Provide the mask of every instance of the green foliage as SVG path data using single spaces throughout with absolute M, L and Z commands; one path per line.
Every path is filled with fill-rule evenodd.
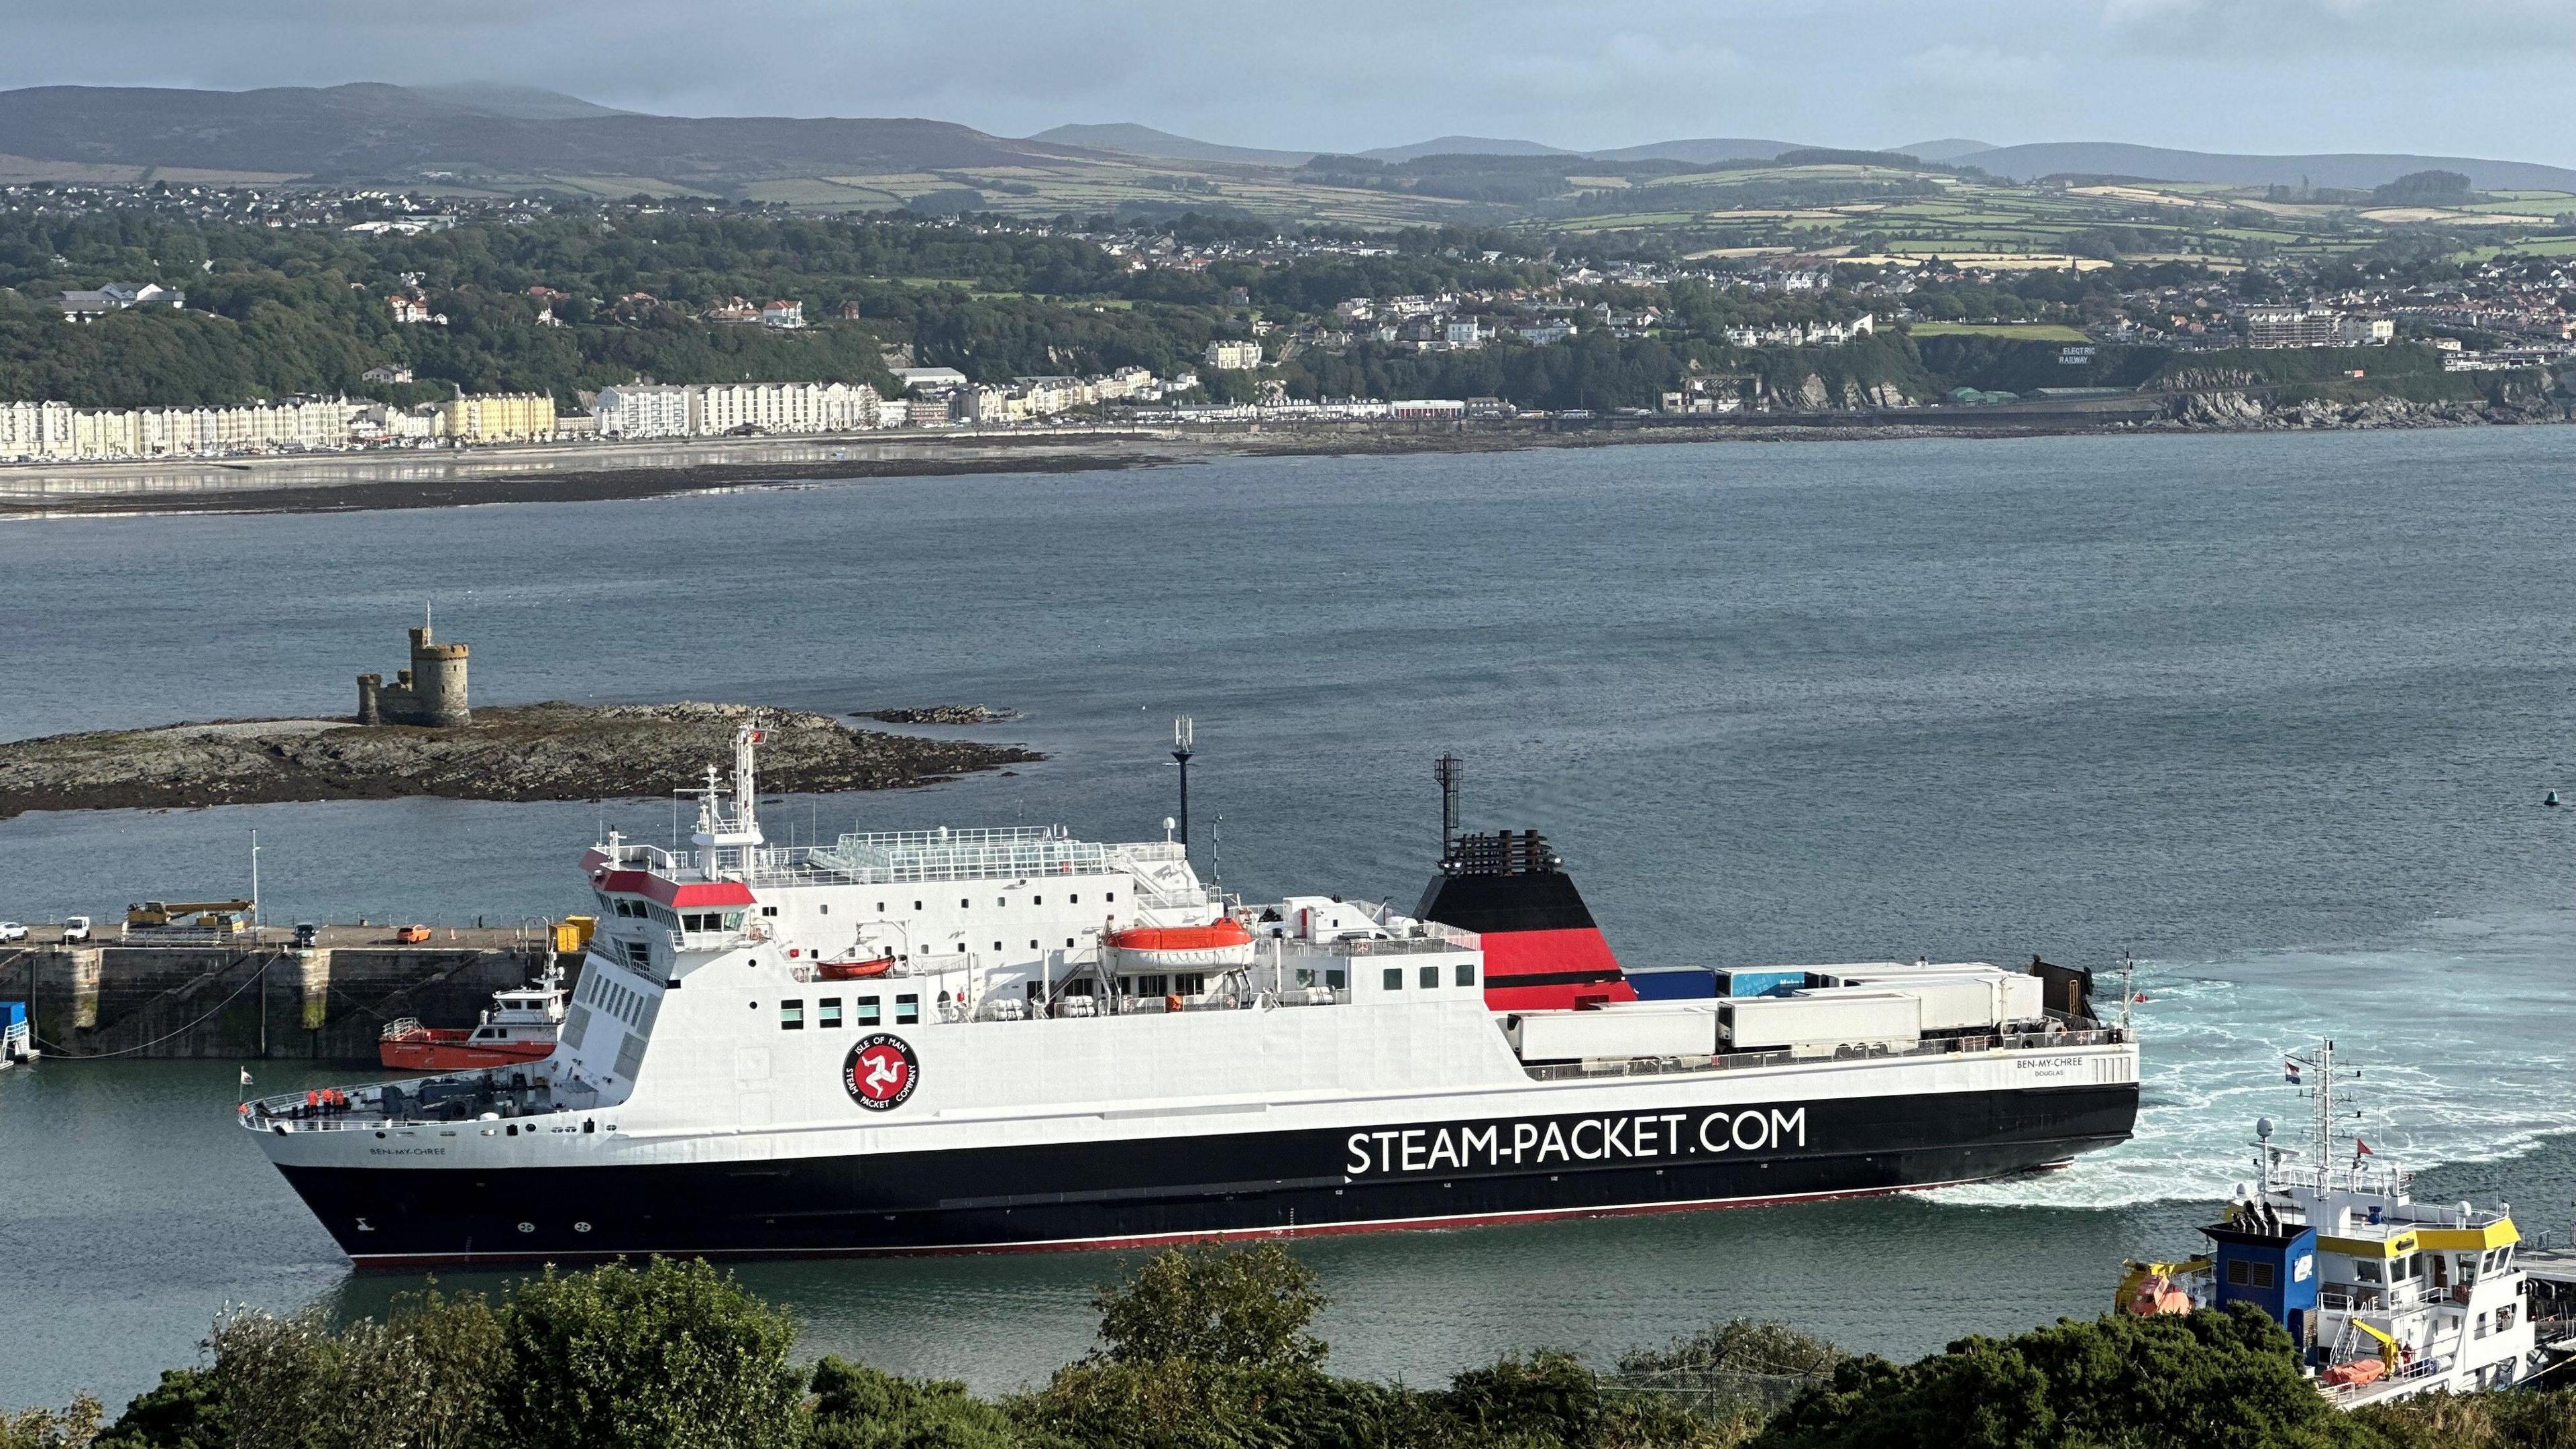
M 81 1449 L 94 1441 L 104 1410 L 96 1398 L 83 1394 L 64 1410 L 30 1409 L 14 1413 L 0 1411 L 0 1449 Z
M 1346 296 L 1524 284 L 1539 276 L 1524 263 L 1486 264 L 1472 248 L 1499 250 L 1504 238 L 1452 228 L 1394 235 L 1396 256 L 1303 258 L 1279 266 L 1133 271 L 1089 242 L 1015 229 L 975 229 L 908 218 L 858 220 L 702 211 L 575 211 L 406 236 L 190 220 L 140 207 L 78 214 L 0 210 L 0 336 L 0 399 L 54 399 L 91 407 L 231 403 L 303 392 L 346 393 L 411 404 L 463 391 L 546 390 L 568 405 L 576 391 L 626 381 L 838 380 L 893 390 L 881 349 L 910 343 L 921 365 L 957 367 L 978 381 L 1143 366 L 1165 376 L 1191 364 L 1228 318 L 1227 288 L 1245 285 L 1273 313 L 1323 310 Z M 188 310 L 140 309 L 67 325 L 52 302 L 59 291 L 119 280 L 160 282 L 188 292 Z M 701 321 L 698 314 L 733 297 L 803 301 L 809 325 L 800 331 Z M 1194 211 L 1171 218 L 1167 230 L 1184 241 L 1268 238 L 1275 228 Z M 447 325 L 394 323 L 387 299 L 415 287 Z M 366 384 L 361 374 L 379 366 L 409 366 L 415 385 Z
M 682 1263 L 656 1258 L 640 1271 L 616 1266 L 564 1277 L 550 1271 L 515 1287 L 503 1316 L 500 1344 L 511 1368 L 493 1388 L 498 1409 L 523 1449 L 780 1449 L 795 1442 L 805 1379 L 787 1359 L 795 1337 L 794 1323 L 701 1260 Z
M 969 1393 L 963 1384 L 945 1380 L 909 1380 L 828 1356 L 816 1366 L 811 1384 L 816 1401 L 804 1442 L 808 1449 L 1060 1449 L 1066 1442 L 1020 1423 L 1000 1408 Z
M 133 1399 L 114 1425 L 96 1440 L 97 1449 L 229 1449 L 234 1440 L 221 1406 L 222 1392 L 217 1376 L 207 1367 L 165 1370 L 156 1386 Z
M 2465 174 L 2439 169 L 2429 169 L 2403 175 L 2373 190 L 2372 200 L 2384 205 L 2407 205 L 2436 206 L 2467 202 L 2473 198 L 2472 179 Z
M 1093 1304 L 1101 1314 L 1101 1357 L 1120 1363 L 1149 1363 L 1179 1360 L 1246 1368 L 1303 1369 L 1321 1364 L 1327 1347 L 1306 1330 L 1324 1301 L 1314 1272 L 1276 1242 L 1246 1248 L 1178 1250 L 1159 1255 L 1120 1286 L 1100 1289 Z
M 1606 1379 L 1568 1355 L 1546 1351 L 1464 1371 L 1437 1391 L 1337 1378 L 1323 1371 L 1324 1345 L 1308 1331 L 1322 1300 L 1313 1274 L 1278 1246 L 1167 1252 L 1100 1293 L 1101 1346 L 1031 1394 L 987 1402 L 953 1381 L 911 1380 L 831 1357 L 804 1375 L 786 1364 L 793 1333 L 784 1317 L 699 1261 L 525 1280 L 492 1308 L 479 1298 L 407 1297 L 386 1318 L 330 1327 L 317 1311 L 288 1318 L 240 1312 L 217 1323 L 208 1366 L 170 1372 L 102 1434 L 96 1402 L 0 1416 L 0 1449 L 541 1449 L 1545 1449 L 2309 1449 L 2576 1449 L 2576 1390 L 2433 1396 L 2343 1414 L 2301 1376 L 2290 1339 L 2249 1307 L 2177 1318 L 2070 1321 L 2005 1340 L 1972 1337 L 1909 1366 L 1846 1356 L 1827 1342 L 1779 1325 L 1737 1320 L 1625 1356 Z M 1698 1390 L 1747 1379 L 1812 1385 L 1788 1406 Z
M 220 1440 L 235 1449 L 368 1449 L 393 1442 L 422 1449 L 473 1449 L 492 1442 L 499 1428 L 493 1381 L 502 1332 L 495 1314 L 479 1296 L 453 1299 L 434 1292 L 400 1303 L 386 1320 L 362 1319 L 335 1330 L 319 1306 L 288 1318 L 242 1310 L 220 1321 L 207 1342 L 214 1361 L 204 1382 L 164 1380 L 160 1388 L 139 1398 L 112 1432 L 159 1446 Z
M 2279 1325 L 2245 1304 L 2225 1312 L 2149 1319 L 2110 1316 L 2082 1323 L 2069 1320 L 2004 1341 L 1972 1336 L 1942 1353 L 1902 1367 L 1873 1358 L 1843 1363 L 1830 1386 L 1800 1397 L 1754 1441 L 1763 1449 L 1876 1449 L 1936 1443 L 1974 1449 L 2067 1449 L 2114 1444 L 2130 1449 L 2329 1449 L 2366 1443 L 2355 1423 L 2329 1404 L 2300 1373 L 2293 1344 Z
M 2353 1417 L 2379 1449 L 2576 1449 L 2576 1389 L 2543 1390 L 2466 1395 L 2432 1394 L 2358 1409 Z

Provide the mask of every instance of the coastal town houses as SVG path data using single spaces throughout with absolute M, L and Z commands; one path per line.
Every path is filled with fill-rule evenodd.
M 349 446 L 353 405 L 345 398 L 299 398 L 234 406 L 119 409 L 76 408 L 63 402 L 0 402 L 0 459 L 28 461 L 106 461 L 334 449 Z
M 1209 343 L 1203 356 L 1204 365 L 1214 371 L 1242 371 L 1258 369 L 1264 363 L 1264 346 L 1256 341 L 1240 341 L 1218 340 Z
M 463 394 L 438 404 L 442 435 L 460 443 L 478 444 L 544 441 L 552 439 L 556 430 L 556 405 L 550 393 Z
M 695 389 L 687 385 L 638 383 L 618 384 L 600 389 L 592 409 L 601 438 L 647 439 L 688 437 L 695 434 Z
M 165 307 L 175 310 L 184 308 L 185 292 L 152 283 L 108 283 L 95 290 L 66 290 L 59 295 L 57 306 L 67 321 L 89 322 L 109 313 L 137 307 Z
M 601 388 L 592 409 L 601 438 L 645 439 L 752 434 L 793 434 L 861 430 L 891 425 L 883 398 L 868 384 L 806 382 L 649 385 L 641 382 Z

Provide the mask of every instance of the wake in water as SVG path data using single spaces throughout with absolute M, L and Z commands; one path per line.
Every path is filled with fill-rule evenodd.
M 2284 1060 L 2332 1037 L 2341 1063 L 2360 1072 L 2349 1098 L 2362 1115 L 2347 1124 L 2375 1149 L 2416 1171 L 2440 1163 L 2487 1161 L 2525 1151 L 2545 1136 L 2576 1131 L 2568 1097 L 2576 1040 L 2567 1025 L 2576 1006 L 2576 912 L 2543 912 L 2495 924 L 2448 920 L 2427 923 L 2410 940 L 2379 949 L 2292 951 L 2204 962 L 2140 962 L 2134 988 L 2149 1000 L 2136 1008 L 2143 1053 L 2142 1109 L 2134 1139 L 2118 1148 L 2085 1156 L 2063 1173 L 1931 1193 L 1945 1203 L 2106 1208 L 2161 1200 L 2218 1198 L 2250 1175 L 2254 1121 L 2269 1115 L 2289 1145 L 2305 1148 L 2311 1104 L 2285 1081 Z

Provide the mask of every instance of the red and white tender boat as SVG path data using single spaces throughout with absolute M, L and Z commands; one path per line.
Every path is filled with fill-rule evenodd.
M 402 1018 L 386 1025 L 380 1038 L 380 1060 L 386 1068 L 411 1071 L 446 1071 L 508 1066 L 544 1060 L 554 1052 L 566 1011 L 566 998 L 560 966 L 551 966 L 537 984 L 498 992 L 477 1026 L 469 1029 L 427 1027 L 414 1018 Z

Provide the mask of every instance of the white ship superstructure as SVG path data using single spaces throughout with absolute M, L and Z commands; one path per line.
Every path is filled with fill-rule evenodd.
M 2137 1108 L 2137 1048 L 2125 1025 L 2092 1013 L 2085 972 L 1922 962 L 1631 975 L 1620 968 L 1555 856 L 1534 832 L 1459 837 L 1413 913 L 1323 893 L 1244 903 L 1205 884 L 1179 840 L 1095 843 L 1053 827 L 843 835 L 829 845 L 770 847 L 756 822 L 755 731 L 744 731 L 729 790 L 711 772 L 689 850 L 607 836 L 581 860 L 600 918 L 552 1056 L 526 1066 L 348 1089 L 345 1110 L 315 1114 L 287 1098 L 248 1107 L 242 1120 L 345 1249 L 362 1264 L 561 1258 L 629 1253 L 848 1253 L 1038 1247 L 1518 1220 L 1894 1191 L 2024 1172 L 2127 1137 Z

